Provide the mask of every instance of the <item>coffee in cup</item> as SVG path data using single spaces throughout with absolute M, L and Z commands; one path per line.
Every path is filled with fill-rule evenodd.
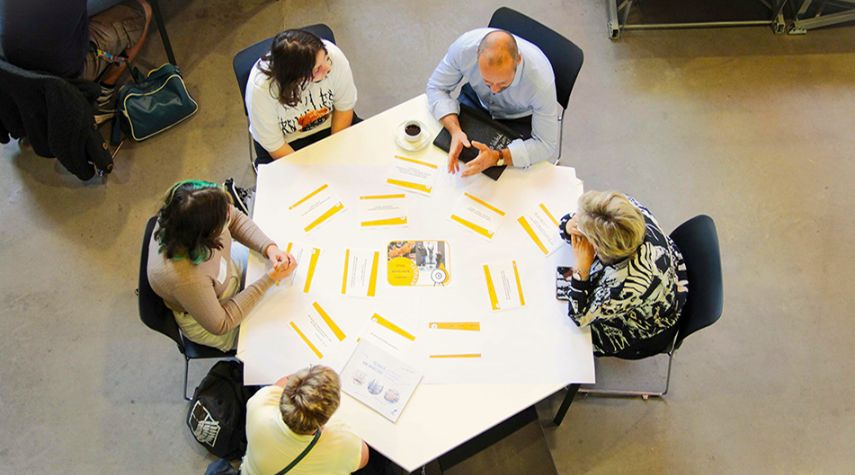
M 422 131 L 421 125 L 416 121 L 410 121 L 405 123 L 404 128 L 405 137 L 408 141 L 412 142 L 416 142 L 420 139 Z

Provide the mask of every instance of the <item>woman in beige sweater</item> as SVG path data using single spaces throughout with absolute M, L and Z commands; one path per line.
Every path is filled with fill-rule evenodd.
M 194 342 L 227 351 L 236 347 L 239 325 L 265 292 L 275 283 L 289 275 L 296 266 L 296 260 L 289 254 L 285 253 L 246 216 L 232 205 L 231 197 L 217 184 L 196 180 L 187 180 L 175 184 L 169 191 L 158 214 L 158 223 L 151 238 L 147 268 L 148 278 L 153 289 L 173 311 L 175 318 L 185 337 Z M 267 256 L 271 265 L 270 269 L 258 279 L 241 290 L 240 285 L 242 266 L 232 258 L 233 239 L 249 248 Z

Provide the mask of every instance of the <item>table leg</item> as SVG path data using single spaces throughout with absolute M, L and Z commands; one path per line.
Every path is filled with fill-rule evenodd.
M 559 426 L 563 420 L 575 396 L 579 389 L 580 385 L 578 384 L 572 384 L 567 387 L 567 392 L 563 401 L 553 421 L 556 426 Z
M 148 0 L 153 10 L 153 15 L 159 31 L 169 62 L 174 65 L 177 65 L 168 35 L 163 20 L 158 0 Z

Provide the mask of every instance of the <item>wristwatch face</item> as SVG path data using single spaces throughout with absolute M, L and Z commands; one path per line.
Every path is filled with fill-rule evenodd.
M 505 164 L 504 158 L 499 158 L 499 159 L 496 164 L 496 166 L 504 166 Z

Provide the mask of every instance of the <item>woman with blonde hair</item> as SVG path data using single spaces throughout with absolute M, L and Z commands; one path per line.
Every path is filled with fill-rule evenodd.
M 262 388 L 248 401 L 246 420 L 247 450 L 241 465 L 241 475 L 273 475 L 290 466 L 288 473 L 293 475 L 320 474 L 349 474 L 366 466 L 369 458 L 369 448 L 362 440 L 341 424 L 326 424 L 340 404 L 340 380 L 336 372 L 325 366 L 316 365 L 282 378 L 273 385 Z
M 149 246 L 147 273 L 152 288 L 173 312 L 175 319 L 185 338 L 197 343 L 226 351 L 234 349 L 237 343 L 238 326 L 266 291 L 275 283 L 288 276 L 296 266 L 296 259 L 284 252 L 247 217 L 232 204 L 232 198 L 221 185 L 201 180 L 184 180 L 173 185 L 163 199 Z M 271 264 L 270 270 L 241 290 L 241 276 L 246 262 L 234 255 L 246 249 L 232 246 L 233 240 L 266 256 Z
M 688 282 L 683 257 L 673 241 L 663 231 L 648 209 L 632 198 L 618 192 L 588 191 L 578 200 L 578 212 L 565 215 L 560 224 L 560 234 L 572 247 L 577 262 L 566 295 L 569 302 L 569 316 L 578 326 L 591 326 L 595 354 L 625 357 L 638 357 L 664 349 L 674 336 L 678 319 L 686 300 Z

